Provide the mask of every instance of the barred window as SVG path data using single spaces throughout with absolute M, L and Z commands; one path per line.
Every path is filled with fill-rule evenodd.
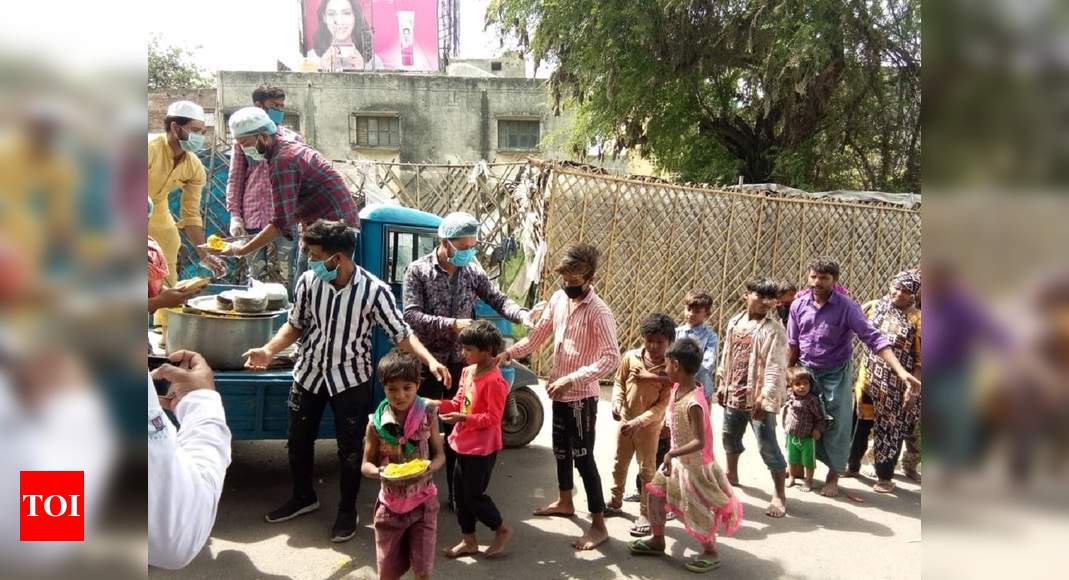
M 540 122 L 536 120 L 498 120 L 498 149 L 529 150 L 534 150 L 538 148 L 540 133 Z
M 392 148 L 399 147 L 401 139 L 399 117 L 395 115 L 375 115 L 353 114 L 350 119 L 350 129 L 351 145 L 359 147 L 388 147 Z

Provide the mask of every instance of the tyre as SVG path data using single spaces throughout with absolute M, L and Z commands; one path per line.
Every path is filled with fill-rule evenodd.
M 506 403 L 506 412 L 502 425 L 503 445 L 508 448 L 517 448 L 526 446 L 534 439 L 542 428 L 544 417 L 544 412 L 541 402 L 536 394 L 529 387 L 520 387 L 512 390 Z M 515 412 L 509 413 L 514 404 Z

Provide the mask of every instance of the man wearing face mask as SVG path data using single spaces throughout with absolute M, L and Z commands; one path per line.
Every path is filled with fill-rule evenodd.
M 272 215 L 268 224 L 254 237 L 244 243 L 231 244 L 222 254 L 232 256 L 242 257 L 254 253 L 282 235 L 289 237 L 298 225 L 306 226 L 319 219 L 341 221 L 351 225 L 359 224 L 358 207 L 342 176 L 322 154 L 302 142 L 287 139 L 279 133 L 277 125 L 262 108 L 246 107 L 232 114 L 229 121 L 230 132 L 248 160 L 267 164 L 272 193 Z
M 148 217 L 147 234 L 158 243 L 170 269 L 165 281 L 171 287 L 177 282 L 179 271 L 177 263 L 181 242 L 180 230 L 184 231 L 200 257 L 201 265 L 217 276 L 226 272 L 226 266 L 221 260 L 200 247 L 205 241 L 203 223 L 200 211 L 201 194 L 206 181 L 206 174 L 202 163 L 196 153 L 205 147 L 205 133 L 204 110 L 198 105 L 189 101 L 176 101 L 169 106 L 164 121 L 165 134 L 149 135 L 147 177 L 148 195 L 153 208 Z M 175 222 L 168 204 L 168 194 L 177 189 L 181 190 L 180 220 Z M 165 325 L 166 317 L 162 311 L 156 314 L 156 324 Z
M 309 254 L 309 269 L 297 279 L 294 303 L 287 322 L 265 346 L 247 351 L 245 367 L 255 370 L 265 370 L 278 353 L 301 339 L 289 400 L 288 457 L 294 484 L 291 499 L 264 517 L 269 524 L 283 522 L 318 509 L 319 505 L 313 483 L 314 444 L 325 407 L 329 402 L 334 415 L 340 465 L 341 498 L 331 536 L 333 542 L 347 542 L 355 533 L 357 524 L 356 501 L 361 479 L 363 440 L 371 408 L 372 351 L 371 332 L 376 324 L 396 346 L 418 357 L 439 381 L 449 383 L 451 378 L 448 370 L 431 355 L 405 322 L 389 286 L 353 262 L 352 257 L 356 247 L 356 233 L 342 222 L 319 220 L 304 229 L 301 239 Z
M 434 251 L 412 262 L 406 270 L 403 286 L 404 318 L 432 354 L 447 366 L 453 379 L 458 381 L 464 365 L 458 333 L 471 324 L 476 299 L 482 299 L 506 319 L 530 328 L 545 305 L 537 304 L 532 312 L 523 308 L 510 299 L 493 284 L 475 260 L 480 224 L 474 216 L 463 212 L 454 212 L 445 217 L 438 227 L 439 244 Z M 425 370 L 418 395 L 432 399 L 442 399 L 456 384 L 441 382 Z M 447 473 L 452 474 L 456 453 L 446 445 Z M 449 487 L 449 505 L 453 506 L 452 475 L 447 480 Z M 453 426 L 442 422 L 443 435 L 448 438 Z
M 270 222 L 273 216 L 273 197 L 268 163 L 257 162 L 247 158 L 241 145 L 235 141 L 233 147 L 226 194 L 227 210 L 231 216 L 229 234 L 234 237 L 259 234 Z M 289 286 L 291 255 L 294 249 L 294 240 L 285 236 L 279 236 L 264 247 L 251 253 L 247 257 L 249 276 L 260 281 L 280 283 Z M 264 110 L 271 121 L 275 123 L 278 137 L 282 139 L 304 143 L 303 137 L 282 125 L 286 96 L 283 89 L 276 86 L 260 85 L 251 93 L 254 106 Z

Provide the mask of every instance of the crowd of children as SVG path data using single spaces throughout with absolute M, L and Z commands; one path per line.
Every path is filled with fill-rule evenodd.
M 435 560 L 438 504 L 433 474 L 444 466 L 444 445 L 448 444 L 458 458 L 449 476 L 455 495 L 455 514 L 463 539 L 443 552 L 449 559 L 481 553 L 476 528 L 480 522 L 494 533 L 485 557 L 502 555 L 514 531 L 488 494 L 497 455 L 502 447 L 501 426 L 509 387 L 497 365 L 523 355 L 553 337 L 553 365 L 547 389 L 553 402 L 553 440 L 561 498 L 533 514 L 573 516 L 572 469 L 578 469 L 586 489 L 592 521 L 590 529 L 572 544 L 576 549 L 591 549 L 608 539 L 604 516 L 622 515 L 623 501 L 639 499 L 639 517 L 631 528 L 630 553 L 640 556 L 664 556 L 666 520 L 676 519 L 702 550 L 684 566 L 698 574 L 719 568 L 716 535 L 731 535 L 743 521 L 742 505 L 734 493 L 744 426 L 751 424 L 778 491 L 766 514 L 776 518 L 785 515 L 784 482 L 811 491 L 819 441 L 831 420 L 818 393 L 818 381 L 807 367 L 787 365 L 787 335 L 782 319 L 782 299 L 794 291 L 763 278 L 748 282 L 743 298 L 747 309 L 730 319 L 722 344 L 706 322 L 714 306 L 710 295 L 694 291 L 686 296 L 683 325 L 660 312 L 644 318 L 639 328 L 642 345 L 619 356 L 611 314 L 590 287 L 597 267 L 598 250 L 582 245 L 571 247 L 558 270 L 565 281 L 528 337 L 506 350 L 500 333 L 488 322 L 478 320 L 458 333 L 465 364 L 455 396 L 435 401 L 417 396 L 421 362 L 398 350 L 382 358 L 377 370 L 386 394 L 366 432 L 363 475 L 383 480 L 373 516 L 380 578 L 398 578 L 411 568 L 417 578 L 429 578 Z M 593 454 L 598 380 L 610 365 L 616 369 L 611 401 L 612 417 L 618 424 L 611 491 L 605 503 Z M 715 459 L 710 406 L 716 401 L 726 408 L 722 436 L 728 457 L 726 471 Z M 385 465 L 427 459 L 426 469 L 406 478 L 387 477 Z M 624 496 L 631 460 L 638 460 L 637 498 Z M 776 418 L 781 415 L 786 438 L 786 460 L 775 438 Z M 444 444 L 437 421 L 455 426 Z

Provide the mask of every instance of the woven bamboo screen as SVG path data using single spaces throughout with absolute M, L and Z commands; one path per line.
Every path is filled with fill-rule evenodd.
M 548 250 L 541 293 L 544 300 L 556 290 L 560 278 L 552 271 L 568 243 L 587 242 L 603 251 L 596 287 L 615 315 L 621 349 L 639 345 L 637 327 L 646 315 L 662 311 L 678 321 L 683 317 L 682 299 L 689 290 L 702 289 L 712 294 L 715 303 L 708 323 L 721 335 L 728 319 L 742 308 L 741 296 L 745 282 L 755 275 L 802 282 L 810 258 L 829 255 L 841 264 L 841 282 L 859 302 L 882 296 L 892 276 L 903 269 L 919 265 L 921 253 L 921 212 L 883 204 L 866 204 L 767 196 L 639 181 L 556 167 L 548 180 L 547 236 Z M 540 375 L 548 374 L 548 349 L 543 348 L 533 362 Z

